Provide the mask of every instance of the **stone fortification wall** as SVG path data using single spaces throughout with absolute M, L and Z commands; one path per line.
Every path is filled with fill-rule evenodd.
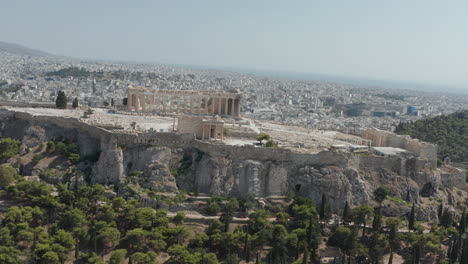
M 360 168 L 373 169 L 375 170 L 380 169 L 387 169 L 395 171 L 401 173 L 402 169 L 402 160 L 403 158 L 395 156 L 386 157 L 376 156 L 362 156 L 360 159 L 359 166 Z
M 373 146 L 380 147 L 390 147 L 401 148 L 406 150 L 414 154 L 419 157 L 436 162 L 437 160 L 437 145 L 425 142 L 422 142 L 407 135 L 398 135 L 394 133 L 373 128 L 365 130 L 362 134 L 363 139 L 372 140 Z
M 0 109 L 0 132 L 2 137 L 11 137 L 20 140 L 30 147 L 49 140 L 57 138 L 61 138 L 68 139 L 77 143 L 80 147 L 80 155 L 84 156 L 91 155 L 100 150 L 107 144 L 110 138 L 109 132 L 104 129 L 81 122 L 79 120 L 72 118 L 44 116 L 34 116 L 28 113 L 10 111 L 6 109 Z
M 181 134 L 169 132 L 160 132 L 150 131 L 146 133 L 135 134 L 112 133 L 112 141 L 113 145 L 125 147 L 146 146 L 168 147 L 173 148 L 181 148 L 189 146 L 193 142 L 195 138 L 193 134 Z
M 248 160 L 269 161 L 286 162 L 291 162 L 298 165 L 303 165 L 305 164 L 321 166 L 341 166 L 339 167 L 347 166 L 349 157 L 347 154 L 328 151 L 324 151 L 317 153 L 297 153 L 288 149 L 278 148 L 272 148 L 256 147 L 252 145 L 238 146 L 212 144 L 204 141 L 195 140 L 192 146 L 203 152 L 210 154 L 212 156 L 219 156 L 235 160 L 239 159 Z

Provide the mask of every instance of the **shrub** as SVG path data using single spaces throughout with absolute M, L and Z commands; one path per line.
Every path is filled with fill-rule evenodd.
M 274 141 L 270 139 L 270 140 L 267 141 L 265 145 L 265 147 L 275 148 L 279 146 L 273 142 Z
M 259 133 L 256 138 L 256 140 L 260 142 L 260 143 L 265 140 L 269 140 L 270 139 L 270 135 L 269 135 L 265 133 Z
M 38 152 L 42 152 L 40 151 L 44 150 L 45 146 L 43 143 L 39 145 L 37 149 Z
M 36 164 L 43 158 L 41 154 L 37 154 L 33 156 L 32 160 L 33 164 Z
M 56 147 L 55 142 L 51 140 L 52 141 L 48 141 L 46 151 L 50 153 L 54 152 L 56 149 Z
M 80 155 L 79 154 L 71 153 L 70 152 L 68 159 L 71 164 L 75 164 L 79 163 L 80 159 Z

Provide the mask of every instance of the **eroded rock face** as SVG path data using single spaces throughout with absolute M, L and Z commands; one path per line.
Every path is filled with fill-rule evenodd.
M 121 148 L 112 148 L 101 152 L 99 159 L 95 165 L 93 172 L 92 183 L 110 184 L 117 184 L 121 182 L 125 177 L 125 171 L 123 165 L 123 153 Z
M 143 146 L 130 148 L 125 149 L 124 154 L 124 166 L 128 173 L 132 171 L 144 171 L 149 165 L 157 163 L 169 165 L 171 157 L 171 149 L 166 147 L 158 147 L 150 146 L 146 147 Z
M 168 167 L 160 163 L 156 163 L 148 166 L 146 168 L 143 172 L 142 176 L 139 181 L 140 185 L 145 188 L 156 191 L 171 192 L 178 192 L 178 189 L 176 183 L 175 177 L 170 172 Z
M 418 172 L 413 175 L 412 178 L 418 185 L 420 189 L 420 192 L 421 196 L 425 197 L 436 196 L 440 186 L 441 186 L 441 181 L 440 172 L 437 170 L 424 170 L 419 172 Z
M 271 162 L 262 162 L 254 160 L 232 160 L 221 157 L 214 157 L 205 155 L 198 161 L 194 158 L 192 169 L 186 173 L 182 177 L 178 177 L 178 185 L 189 190 L 196 188 L 201 192 L 224 196 L 240 196 L 249 192 L 259 197 L 273 195 L 284 195 L 287 191 L 287 180 L 288 172 L 286 168 L 275 164 Z
M 356 169 L 353 169 L 334 167 L 315 168 L 306 166 L 307 167 L 300 168 L 296 174 L 289 177 L 289 185 L 295 189 L 300 194 L 310 198 L 318 204 L 321 200 L 322 194 L 326 195 L 332 208 L 342 208 L 347 200 L 350 205 L 370 202 L 370 197 L 368 188 Z

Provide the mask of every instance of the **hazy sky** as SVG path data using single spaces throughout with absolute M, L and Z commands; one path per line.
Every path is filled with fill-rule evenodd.
M 154 0 L 82 0 L 78 1 L 66 0 L 0 0 L 0 40 L 17 43 L 56 54 L 87 58 L 140 61 L 156 61 L 166 63 L 237 67 L 274 70 L 322 73 L 399 80 L 407 80 L 468 86 L 468 1 L 464 0 L 340 0 L 305 1 L 285 0 L 168 0 L 164 1 Z

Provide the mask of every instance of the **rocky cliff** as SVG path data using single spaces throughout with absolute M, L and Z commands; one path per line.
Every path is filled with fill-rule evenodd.
M 282 149 L 230 146 L 197 141 L 191 135 L 152 132 L 146 134 L 116 133 L 72 119 L 57 117 L 38 116 L 0 109 L 0 136 L 17 138 L 30 147 L 55 138 L 65 138 L 77 142 L 81 157 L 100 152 L 98 161 L 93 165 L 91 179 L 93 183 L 114 184 L 122 183 L 131 172 L 139 172 L 139 184 L 145 188 L 161 191 L 176 191 L 180 188 L 189 191 L 198 190 L 212 195 L 231 196 L 241 196 L 249 191 L 258 197 L 287 194 L 293 192 L 309 197 L 319 203 L 323 193 L 329 198 L 331 207 L 338 211 L 347 202 L 352 205 L 372 202 L 373 190 L 382 185 L 388 186 L 392 196 L 407 202 L 420 202 L 422 198 L 435 199 L 459 208 L 465 207 L 468 202 L 466 193 L 456 188 L 463 185 L 465 172 L 451 167 L 434 168 L 432 163 L 413 157 L 383 157 L 326 151 L 318 153 L 304 154 Z M 429 219 L 435 212 L 431 207 L 423 214 Z M 394 210 L 395 216 L 406 212 Z

